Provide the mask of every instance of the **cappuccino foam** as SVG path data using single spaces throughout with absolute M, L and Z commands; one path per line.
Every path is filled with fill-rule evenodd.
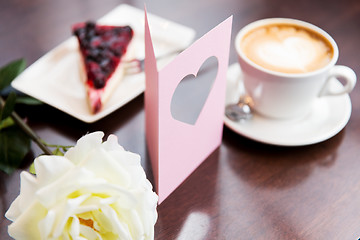
M 253 30 L 246 35 L 244 37 L 241 42 L 241 48 L 244 53 L 251 61 L 260 66 L 269 70 L 285 73 L 307 73 L 322 68 L 330 62 L 333 56 L 333 48 L 326 38 L 315 32 L 309 29 L 288 24 L 278 24 L 276 25 L 266 25 Z

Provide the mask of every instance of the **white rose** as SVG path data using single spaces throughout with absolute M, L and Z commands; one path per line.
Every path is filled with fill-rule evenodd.
M 55 239 L 69 240 L 96 239 L 154 239 L 154 225 L 157 220 L 157 213 L 156 209 L 158 197 L 152 190 L 152 185 L 147 179 L 144 171 L 140 164 L 140 156 L 136 154 L 126 151 L 118 144 L 116 136 L 110 135 L 106 142 L 101 142 L 104 134 L 100 132 L 95 132 L 79 139 L 76 146 L 72 148 L 63 156 L 39 156 L 35 161 L 36 177 L 25 171 L 21 173 L 21 185 L 20 194 L 12 204 L 6 214 L 7 218 L 14 222 L 8 226 L 9 235 L 16 239 L 48 240 Z

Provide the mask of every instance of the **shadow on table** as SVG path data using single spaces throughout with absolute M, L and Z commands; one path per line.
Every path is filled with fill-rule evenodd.
M 298 147 L 283 147 L 267 145 L 255 142 L 238 135 L 224 127 L 222 151 L 226 153 L 224 172 L 229 176 L 234 176 L 233 181 L 225 186 L 232 190 L 226 192 L 238 191 L 237 200 L 228 201 L 232 208 L 237 208 L 241 210 L 242 216 L 237 227 L 229 225 L 229 229 L 243 236 L 252 237 L 252 239 L 262 239 L 265 235 L 270 239 L 308 239 L 306 230 L 313 224 L 320 224 L 312 221 L 317 218 L 322 221 L 321 215 L 324 209 L 329 209 L 332 197 L 331 193 L 338 180 L 331 170 L 338 159 L 337 153 L 345 134 L 345 129 L 329 140 L 313 145 Z M 229 192 L 227 198 L 231 197 Z
M 343 140 L 345 129 L 329 140 L 316 144 L 306 146 L 294 147 L 284 147 L 268 145 L 253 141 L 236 134 L 225 127 L 224 129 L 223 146 L 226 150 L 229 156 L 227 160 L 232 169 L 243 179 L 248 183 L 257 187 L 272 188 L 287 188 L 298 184 L 308 177 L 315 168 L 320 167 L 331 167 L 335 162 L 337 158 L 337 150 Z
M 166 199 L 158 207 L 159 218 L 155 226 L 156 239 L 175 239 L 179 240 L 186 239 L 192 239 L 196 240 L 205 239 L 212 233 L 218 224 L 215 216 L 217 215 L 218 207 L 217 180 L 219 159 L 220 153 L 220 148 L 218 148 Z

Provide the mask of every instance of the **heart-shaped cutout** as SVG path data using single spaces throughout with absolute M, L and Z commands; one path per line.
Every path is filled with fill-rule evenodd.
M 218 72 L 218 60 L 214 55 L 205 60 L 201 67 L 196 75 L 190 74 L 184 77 L 180 82 L 175 90 L 171 100 L 170 110 L 173 118 L 177 120 L 191 125 L 195 125 L 198 118 L 202 110 L 209 95 Z M 216 69 L 216 71 L 206 71 L 210 69 Z M 203 77 L 197 77 L 201 73 Z

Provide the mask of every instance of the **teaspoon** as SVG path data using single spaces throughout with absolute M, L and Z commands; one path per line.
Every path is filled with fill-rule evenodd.
M 251 109 L 252 103 L 252 99 L 248 96 L 240 96 L 239 100 L 238 102 L 234 104 L 230 104 L 226 106 L 225 110 L 225 114 L 230 120 L 238 122 L 239 121 L 244 120 L 248 120 L 252 118 L 252 113 Z

